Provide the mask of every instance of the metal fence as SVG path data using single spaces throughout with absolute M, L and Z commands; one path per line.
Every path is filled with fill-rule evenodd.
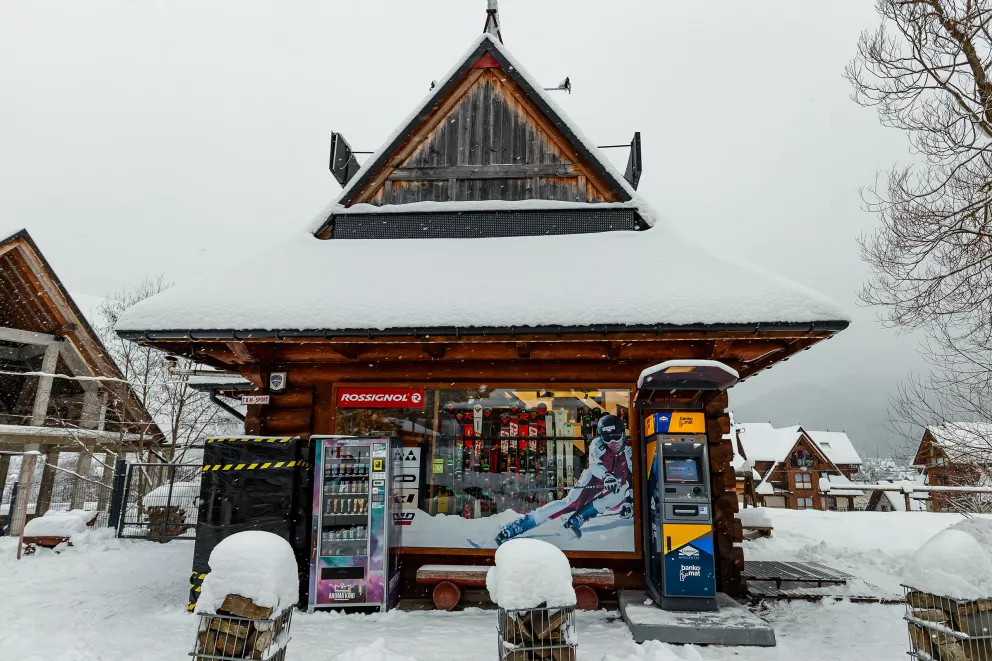
M 130 463 L 123 478 L 123 496 L 117 524 L 118 537 L 146 539 L 163 542 L 175 539 L 195 539 L 202 466 L 197 464 Z
M 28 519 L 43 515 L 50 511 L 84 510 L 98 512 L 93 527 L 105 527 L 112 526 L 116 476 L 115 471 L 122 476 L 127 463 L 109 456 L 86 455 L 83 473 L 78 472 L 80 453 L 62 453 L 49 463 L 49 457 L 41 455 L 31 476 L 29 487 L 21 482 L 19 472 L 21 457 L 18 453 L 10 453 L 14 455 L 3 489 L 0 493 L 0 536 L 10 531 L 11 513 L 20 508 L 25 511 Z M 19 529 L 21 522 L 13 527 Z

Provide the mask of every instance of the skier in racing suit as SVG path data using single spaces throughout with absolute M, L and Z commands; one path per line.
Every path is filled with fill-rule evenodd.
M 581 526 L 591 518 L 607 512 L 618 512 L 622 518 L 632 518 L 633 512 L 631 449 L 626 435 L 623 421 L 615 415 L 605 415 L 598 421 L 598 437 L 591 443 L 590 464 L 565 498 L 548 503 L 540 508 L 505 525 L 496 536 L 497 546 L 548 521 L 568 515 L 563 525 L 575 537 L 581 537 Z

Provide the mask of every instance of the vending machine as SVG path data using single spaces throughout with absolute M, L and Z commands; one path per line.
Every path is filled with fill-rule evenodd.
M 308 609 L 369 607 L 387 610 L 396 605 L 399 579 L 398 564 L 400 529 L 391 513 L 395 500 L 392 458 L 402 445 L 399 439 L 342 437 L 311 437 L 315 446 L 314 463 L 315 468 L 309 601 Z

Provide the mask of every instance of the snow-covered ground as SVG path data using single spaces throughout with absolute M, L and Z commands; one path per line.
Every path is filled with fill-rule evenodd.
M 14 558 L 13 540 L 0 538 L 0 659 L 59 661 L 173 660 L 185 658 L 193 639 L 194 620 L 186 611 L 192 544 L 188 542 L 157 543 L 110 539 L 104 531 L 90 531 L 82 543 L 60 554 L 43 550 L 18 562 Z M 831 600 L 819 603 L 772 604 L 761 614 L 775 627 L 779 643 L 775 649 L 721 648 L 679 648 L 651 643 L 635 646 L 618 614 L 604 611 L 578 614 L 579 658 L 584 661 L 668 661 L 672 659 L 805 659 L 904 659 L 908 641 L 901 606 Z M 475 609 L 454 613 L 396 611 L 381 615 L 294 614 L 289 660 L 312 661 L 367 659 L 378 661 L 411 657 L 420 661 L 490 661 L 496 658 L 495 612 Z M 898 593 L 899 573 L 914 551 L 935 533 L 960 520 L 959 516 L 923 513 L 798 512 L 770 510 L 774 536 L 746 544 L 748 559 L 816 560 L 850 573 L 887 592 Z M 397 657 L 369 645 L 381 637 Z

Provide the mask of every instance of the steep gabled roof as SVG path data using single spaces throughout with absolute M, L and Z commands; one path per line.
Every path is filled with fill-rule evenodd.
M 508 50 L 492 35 L 485 33 L 477 38 L 466 53 L 418 107 L 389 138 L 385 144 L 370 157 L 355 176 L 343 189 L 336 203 L 344 208 L 352 205 L 375 177 L 388 166 L 391 159 L 426 120 L 438 111 L 440 105 L 475 67 L 498 65 L 503 73 L 522 89 L 526 96 L 564 137 L 579 159 L 592 168 L 601 179 L 611 187 L 617 202 L 631 201 L 636 195 L 632 187 L 616 170 L 595 145 L 585 137 L 577 127 L 549 97 L 545 91 L 510 54 Z

